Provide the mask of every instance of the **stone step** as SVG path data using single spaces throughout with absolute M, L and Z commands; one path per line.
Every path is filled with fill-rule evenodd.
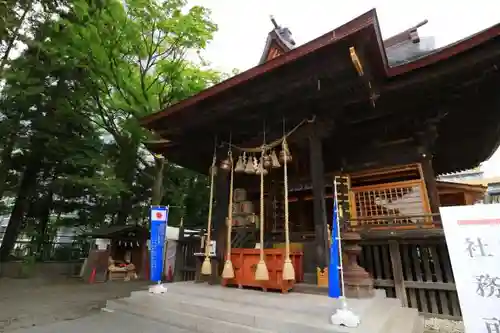
M 234 324 L 266 331 L 284 333 L 304 332 L 313 333 L 350 332 L 385 332 L 381 330 L 391 318 L 392 314 L 399 306 L 398 302 L 392 299 L 380 298 L 358 302 L 362 307 L 354 311 L 362 317 L 362 324 L 356 329 L 334 326 L 329 323 L 330 317 L 335 312 L 335 307 L 331 304 L 333 300 L 323 296 L 294 294 L 283 295 L 223 288 L 216 293 L 219 299 L 204 297 L 207 295 L 179 293 L 183 289 L 177 289 L 174 293 L 170 287 L 168 293 L 161 295 L 157 295 L 145 293 L 136 293 L 129 298 L 108 302 L 108 309 L 123 310 L 157 319 L 162 318 L 170 324 L 190 329 L 194 328 L 190 326 L 179 326 L 184 322 L 189 322 L 198 329 L 205 329 L 204 320 L 207 319 Z M 196 319 L 178 321 L 180 314 L 196 315 Z M 213 292 L 218 287 L 211 286 L 206 288 L 201 287 L 197 291 L 206 290 L 206 294 L 211 294 L 215 296 Z M 242 294 L 246 299 L 246 303 L 240 302 Z M 265 300 L 273 300 L 271 307 Z M 350 306 L 359 299 L 348 302 Z M 314 312 L 308 311 L 312 307 L 316 307 Z M 224 297 L 228 294 L 233 294 L 230 298 Z M 320 301 L 320 306 L 314 303 Z
M 187 297 L 204 298 L 208 298 L 228 302 L 232 302 L 236 301 L 240 304 L 254 305 L 258 303 L 260 307 L 305 313 L 315 314 L 320 313 L 332 313 L 337 309 L 341 307 L 340 301 L 319 295 L 293 293 L 285 294 L 223 287 L 219 286 L 209 286 L 202 284 L 187 282 L 169 284 L 167 294 L 179 294 Z M 354 308 L 362 315 L 366 310 L 370 308 L 375 299 L 368 300 L 361 300 L 355 299 L 349 300 L 349 306 Z M 140 291 L 131 293 L 131 298 L 149 293 L 143 291 Z M 376 293 L 377 298 L 385 298 L 385 293 L 382 291 Z M 398 301 L 394 299 L 386 299 L 398 306 Z
M 185 330 L 187 332 L 193 333 L 197 332 L 202 333 L 272 333 L 272 332 L 251 327 L 199 316 L 194 314 L 179 312 L 169 309 L 160 309 L 152 307 L 150 304 L 143 304 L 140 306 L 133 306 L 123 299 L 108 301 L 106 309 L 116 312 L 122 312 L 166 324 L 169 327 L 174 327 Z M 170 332 L 169 330 L 157 331 L 160 332 Z
M 383 329 L 388 333 L 398 333 L 403 332 L 416 333 L 420 333 L 424 332 L 424 320 L 415 309 L 399 307 L 395 311 L 393 316 L 391 320 L 387 322 L 387 326 Z M 408 330 L 409 327 L 414 329 L 408 332 Z

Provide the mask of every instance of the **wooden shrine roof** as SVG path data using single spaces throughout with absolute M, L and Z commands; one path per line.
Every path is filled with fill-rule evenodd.
M 437 127 L 438 137 L 434 153 L 435 172 L 442 173 L 469 168 L 485 160 L 498 145 L 500 136 L 500 113 L 491 111 L 500 106 L 495 87 L 500 81 L 500 72 L 496 66 L 500 61 L 500 24 L 444 48 L 435 50 L 412 61 L 396 66 L 389 66 L 375 10 L 372 10 L 314 40 L 205 90 L 196 95 L 142 119 L 141 124 L 170 142 L 152 147 L 157 153 L 165 153 L 171 161 L 194 170 L 206 172 L 211 161 L 215 133 L 227 137 L 231 131 L 234 144 L 255 142 L 262 131 L 264 120 L 268 141 L 282 133 L 282 119 L 286 118 L 290 128 L 313 114 L 329 124 L 333 142 L 340 139 L 347 140 L 351 149 L 366 148 L 368 142 L 382 146 L 387 142 L 400 140 L 403 133 L 416 133 L 421 125 L 431 123 Z M 363 67 L 363 76 L 357 72 L 350 55 L 350 47 L 354 47 Z M 476 112 L 480 108 L 481 116 Z
M 113 239 L 144 239 L 144 235 L 148 235 L 148 229 L 141 226 L 135 225 L 113 225 L 109 226 L 104 226 L 83 234 L 85 236 L 94 238 Z
M 271 15 L 271 21 L 274 25 L 274 29 L 268 33 L 268 38 L 267 36 L 265 47 L 259 62 L 259 65 L 264 63 L 277 57 L 282 55 L 287 52 L 291 51 L 295 46 L 295 42 L 289 29 L 278 25 L 273 17 Z
M 435 181 L 438 187 L 438 191 L 444 192 L 448 191 L 453 192 L 467 192 L 471 193 L 473 192 L 482 194 L 486 194 L 487 190 L 487 186 L 480 184 L 471 184 L 462 182 L 450 181 Z

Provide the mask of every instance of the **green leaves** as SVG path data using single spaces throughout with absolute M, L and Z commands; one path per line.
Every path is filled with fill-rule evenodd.
M 218 27 L 211 21 L 209 10 L 199 6 L 187 7 L 186 1 L 127 0 L 125 9 L 121 0 L 75 0 L 65 4 L 52 0 L 43 0 L 40 13 L 29 13 L 30 34 L 23 36 L 27 48 L 20 57 L 10 62 L 5 72 L 6 84 L 0 95 L 0 133 L 5 140 L 0 145 L 1 163 L 0 192 L 24 201 L 26 209 L 21 218 L 22 225 L 36 229 L 43 220 L 66 225 L 96 225 L 104 223 L 141 223 L 147 220 L 147 210 L 150 203 L 152 186 L 157 175 L 149 152 L 145 151 L 143 143 L 146 139 L 158 139 L 139 126 L 138 119 L 186 98 L 225 78 L 198 58 Z M 167 162 L 163 170 L 162 203 L 177 206 L 171 220 L 174 225 L 183 215 L 187 225 L 204 224 L 208 194 L 206 178 Z M 27 171 L 37 174 L 29 188 L 20 193 L 20 183 Z M 33 170 L 31 161 L 36 161 L 37 169 Z M 4 8 L 6 4 L 0 2 L 0 13 Z M 45 205 L 46 198 L 52 198 L 49 205 Z

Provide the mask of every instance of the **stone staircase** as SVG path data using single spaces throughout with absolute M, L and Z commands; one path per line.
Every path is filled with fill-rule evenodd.
M 339 306 L 339 302 L 326 296 L 302 294 L 298 293 L 282 294 L 248 290 L 243 290 L 183 282 L 168 285 L 168 291 L 164 294 L 152 294 L 146 291 L 133 292 L 129 298 L 107 301 L 106 311 L 133 315 L 165 325 L 165 332 L 169 332 L 168 328 L 172 327 L 190 332 L 211 333 L 318 333 L 348 332 L 379 333 L 423 333 L 423 322 L 416 310 L 401 307 L 398 300 L 387 298 L 381 293 L 369 300 L 348 300 L 349 307 L 362 318 L 358 328 L 350 328 L 335 326 L 329 323 L 330 317 Z

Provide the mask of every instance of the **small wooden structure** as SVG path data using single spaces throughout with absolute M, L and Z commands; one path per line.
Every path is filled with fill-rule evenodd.
M 500 24 L 452 45 L 431 51 L 406 52 L 420 41 L 416 26 L 385 41 L 381 38 L 376 10 L 372 10 L 302 46 L 294 48 L 292 43 L 283 43 L 282 38 L 291 36 L 274 31 L 269 36 L 261 64 L 142 120 L 143 125 L 165 139 L 165 143 L 149 147 L 156 152 L 166 155 L 171 162 L 207 174 L 212 160 L 214 133 L 221 140 L 242 147 L 254 147 L 266 140 L 270 142 L 283 135 L 283 118 L 289 128 L 306 121 L 288 140 L 294 158 L 289 170 L 289 189 L 291 242 L 302 243 L 304 280 L 316 284 L 325 273 L 329 260 L 328 225 L 332 222 L 333 187 L 335 182 L 344 237 L 350 236 L 345 248 L 350 259 L 346 266 L 346 283 L 354 290 L 365 290 L 359 297 L 370 296 L 372 287 L 385 288 L 405 304 L 433 314 L 456 318 L 460 315 L 439 215 L 440 205 L 474 203 L 484 195 L 484 187 L 436 181 L 436 175 L 471 168 L 488 158 L 499 144 L 500 98 L 496 88 L 500 82 L 500 73 L 493 64 L 500 63 Z M 265 229 L 266 249 L 283 242 L 283 177 L 271 172 L 265 178 Z M 217 240 L 217 261 L 224 262 L 229 180 L 228 172 L 219 172 L 216 177 L 215 206 L 213 220 L 213 234 Z M 258 200 L 259 190 L 255 175 L 235 179 L 235 188 L 246 188 L 250 202 Z M 247 247 L 244 243 L 255 239 L 256 228 L 246 227 L 233 230 L 233 248 Z M 227 156 L 227 145 L 222 144 L 216 153 L 219 161 Z M 355 258 L 360 253 L 360 266 Z
M 107 252 L 109 257 L 108 266 L 117 267 L 116 271 L 108 268 L 108 276 L 109 280 L 119 280 L 128 279 L 136 274 L 144 278 L 148 276 L 149 265 L 148 264 L 148 253 L 146 241 L 149 237 L 149 233 L 147 229 L 143 227 L 135 225 L 127 225 L 123 226 L 105 226 L 85 234 L 88 237 L 103 239 L 110 239 L 110 244 Z

